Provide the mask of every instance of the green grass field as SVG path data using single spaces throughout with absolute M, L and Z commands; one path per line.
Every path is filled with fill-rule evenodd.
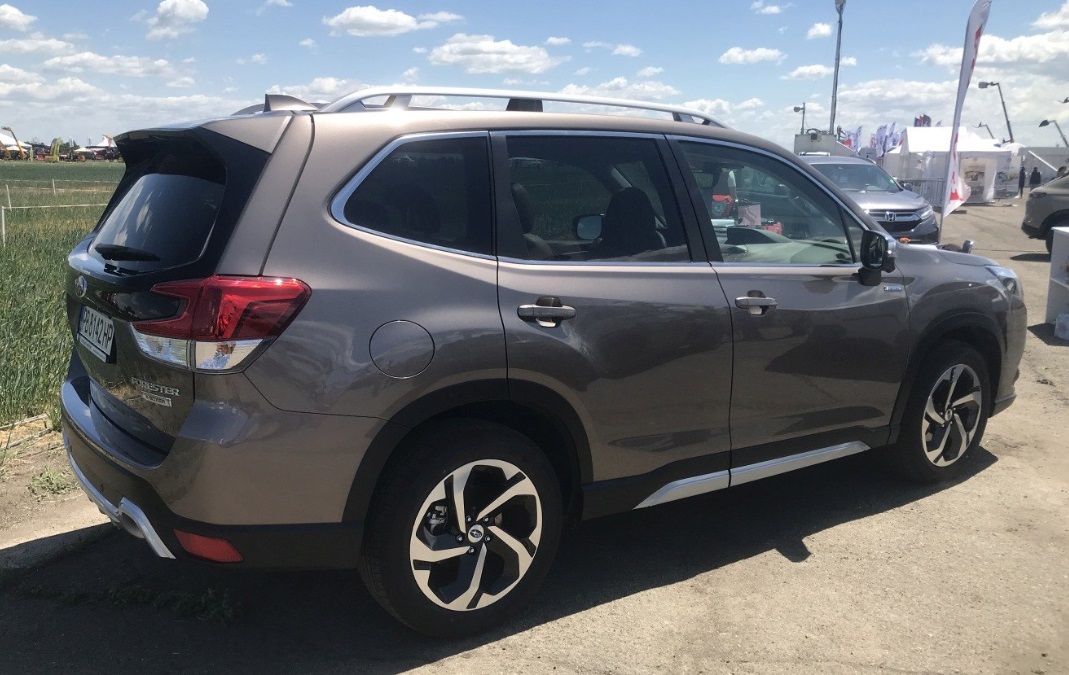
M 95 224 L 125 167 L 120 163 L 91 162 L 68 164 L 5 161 L 0 163 L 0 205 L 7 207 L 74 205 L 94 204 L 69 208 L 37 208 L 5 210 L 6 246 L 0 248 L 0 425 L 42 413 L 49 413 L 55 423 L 58 409 L 58 389 L 64 375 L 71 348 L 70 330 L 66 323 L 63 296 L 64 267 L 68 252 Z

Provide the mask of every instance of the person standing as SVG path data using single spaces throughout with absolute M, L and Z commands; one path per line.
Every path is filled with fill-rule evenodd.
M 1023 192 L 1027 177 L 1025 169 L 1022 163 L 1019 173 L 1019 177 L 1018 181 L 1019 187 L 1019 198 L 1023 197 Z
M 1042 179 L 1038 167 L 1034 167 L 1030 175 L 1029 182 L 1030 192 L 1040 185 L 1042 183 Z

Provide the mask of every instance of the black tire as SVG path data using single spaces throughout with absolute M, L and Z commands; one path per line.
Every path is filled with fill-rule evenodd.
M 905 478 L 922 483 L 932 483 L 958 478 L 981 442 L 991 407 L 991 390 L 988 366 L 978 352 L 967 344 L 955 341 L 947 341 L 936 347 L 922 364 L 906 407 L 897 443 L 888 450 L 888 460 L 894 470 Z
M 534 442 L 510 428 L 481 420 L 457 419 L 422 430 L 406 442 L 397 461 L 391 462 L 377 490 L 366 523 L 359 570 L 370 593 L 383 608 L 417 632 L 438 637 L 453 637 L 477 633 L 500 624 L 510 614 L 527 604 L 548 572 L 559 543 L 563 511 L 560 485 L 549 461 Z M 458 526 L 456 497 L 459 493 L 465 513 L 465 525 Z M 507 491 L 513 495 L 488 512 L 484 510 Z M 430 555 L 447 557 L 436 561 L 419 559 Z M 464 483 L 460 490 L 452 490 L 458 480 Z

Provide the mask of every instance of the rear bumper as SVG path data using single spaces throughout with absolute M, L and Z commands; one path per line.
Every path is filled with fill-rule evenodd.
M 318 422 L 318 427 L 280 411 L 275 411 L 291 428 L 273 429 L 270 438 L 262 440 L 240 427 L 233 429 L 239 440 L 254 438 L 244 443 L 226 438 L 225 420 L 205 417 L 197 422 L 215 435 L 209 442 L 198 434 L 181 438 L 167 456 L 147 465 L 137 459 L 152 455 L 152 451 L 129 453 L 138 442 L 108 420 L 93 403 L 84 377 L 74 367 L 61 389 L 63 435 L 71 468 L 86 494 L 114 524 L 145 540 L 156 555 L 165 558 L 203 560 L 185 551 L 174 530 L 229 541 L 241 555 L 242 561 L 227 566 L 300 569 L 356 567 L 363 533 L 363 520 L 341 516 L 354 478 L 346 465 L 359 462 L 359 422 L 337 417 Z M 349 430 L 348 453 L 332 450 L 342 432 L 338 426 Z M 339 475 L 331 481 L 318 478 L 331 470 Z
M 64 418 L 63 433 L 72 470 L 87 495 L 116 525 L 145 541 L 158 557 L 210 562 L 187 553 L 178 541 L 175 530 L 227 540 L 242 554 L 241 563 L 227 563 L 227 566 L 286 569 L 311 569 L 354 568 L 357 563 L 363 530 L 363 522 L 289 525 L 218 525 L 184 518 L 172 512 L 148 482 L 134 475 L 106 457 L 102 449 L 94 447 L 75 425 Z

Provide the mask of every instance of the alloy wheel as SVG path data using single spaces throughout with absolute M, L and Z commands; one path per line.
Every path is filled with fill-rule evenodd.
M 537 552 L 542 533 L 542 504 L 534 483 L 515 465 L 501 460 L 487 459 L 468 463 L 454 470 L 438 483 L 426 498 L 413 524 L 409 547 L 410 564 L 416 584 L 425 596 L 440 607 L 455 611 L 469 611 L 484 608 L 503 598 L 524 578 Z
M 936 381 L 928 397 L 921 425 L 921 442 L 927 459 L 937 468 L 951 465 L 963 456 L 975 437 L 981 418 L 983 395 L 980 379 L 970 365 L 958 364 L 946 370 Z

